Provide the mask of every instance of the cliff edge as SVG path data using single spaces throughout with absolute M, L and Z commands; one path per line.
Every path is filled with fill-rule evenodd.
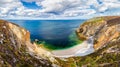
M 66 58 L 68 59 L 59 60 L 59 64 L 60 63 L 62 67 L 119 67 L 120 65 L 120 16 L 105 16 L 103 17 L 97 17 L 90 19 L 86 21 L 82 24 L 80 26 L 76 31 L 76 33 L 79 39 L 84 41 L 88 39 L 88 38 L 92 36 L 94 41 L 94 44 L 93 44 L 95 51 L 92 53 L 85 56 L 72 57 Z
M 0 20 L 0 67 L 52 67 L 52 65 L 51 61 L 42 57 L 42 55 L 43 54 L 39 54 L 37 50 L 39 49 L 34 45 L 35 44 L 30 43 L 30 35 L 29 31 L 28 31 L 21 27 L 15 24 L 2 20 Z M 42 51 L 40 52 L 42 53 Z
M 78 34 L 79 39 L 84 40 L 86 40 L 88 37 L 93 36 L 94 38 L 94 47 L 96 50 L 102 47 L 103 47 L 109 43 L 109 42 L 116 41 L 119 39 L 120 39 L 120 16 L 106 16 L 104 17 L 98 17 L 91 19 L 87 21 L 81 25 L 80 26 L 76 31 L 77 36 Z

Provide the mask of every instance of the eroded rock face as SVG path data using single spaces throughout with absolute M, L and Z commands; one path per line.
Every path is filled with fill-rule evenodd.
M 78 34 L 79 39 L 84 40 L 86 40 L 88 37 L 93 36 L 94 36 L 94 47 L 96 50 L 102 47 L 108 43 L 112 41 L 114 41 L 118 39 L 119 39 L 120 35 L 120 16 L 106 16 L 104 17 L 99 17 L 91 19 L 82 24 L 76 31 L 77 36 Z
M 107 16 L 105 17 L 99 17 L 91 19 L 87 21 L 80 25 L 80 27 L 76 30 L 76 34 L 77 34 L 80 40 L 86 40 L 90 37 L 93 36 L 94 38 L 94 47 L 96 50 L 92 53 L 88 55 L 79 57 L 73 57 L 66 59 L 69 60 L 60 64 L 64 66 L 61 67 L 67 67 L 65 66 L 73 67 L 69 65 L 73 64 L 74 66 L 83 67 L 119 67 L 120 65 L 120 57 L 119 59 L 120 55 L 120 17 L 118 16 Z
M 0 20 L 0 67 L 41 67 L 39 66 L 44 67 L 52 67 L 52 66 L 50 61 L 39 56 L 40 57 L 35 57 L 34 54 L 35 52 L 32 50 L 36 50 L 36 46 L 30 43 L 30 35 L 29 31 L 28 31 L 21 27 L 15 24 L 7 22 L 8 21 Z M 30 50 L 31 48 L 31 52 Z
M 94 36 L 94 47 L 96 50 L 92 53 L 88 55 L 79 57 L 72 57 L 65 60 L 63 59 L 61 62 L 62 67 L 73 67 L 73 66 L 75 67 L 119 67 L 120 65 L 120 57 L 119 59 L 120 55 L 120 17 L 118 16 L 108 16 L 106 17 L 99 17 L 91 19 L 82 24 L 81 25 L 76 31 L 77 36 L 78 34 L 79 39 L 84 40 L 88 39 L 90 36 Z M 72 66 L 70 65 L 74 65 Z

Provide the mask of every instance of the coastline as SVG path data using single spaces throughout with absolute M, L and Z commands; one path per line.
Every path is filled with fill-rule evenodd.
M 70 48 L 61 50 L 55 50 L 51 51 L 52 55 L 56 57 L 61 57 L 65 58 L 75 56 L 84 56 L 94 52 L 93 43 L 93 39 L 91 36 L 90 38 L 82 43 Z

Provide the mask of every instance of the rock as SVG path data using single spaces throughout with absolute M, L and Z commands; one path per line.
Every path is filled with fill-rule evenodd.
M 31 43 L 30 40 L 30 35 L 29 31 L 28 31 L 21 27 L 15 24 L 2 20 L 0 20 L 0 67 L 52 67 L 52 62 L 48 59 L 43 58 L 42 55 L 41 55 L 37 53 L 39 51 L 33 51 L 39 49 L 41 48 L 39 48 Z M 42 48 L 40 49 L 42 50 Z
M 60 60 L 62 67 L 66 67 L 66 65 L 70 67 L 72 67 L 74 66 L 72 65 L 77 65 L 75 66 L 74 67 L 120 67 L 120 16 L 106 16 L 104 17 L 99 17 L 91 19 L 87 21 L 80 25 L 80 26 L 76 31 L 77 36 L 78 34 L 79 39 L 83 40 L 87 40 L 90 36 L 93 36 L 94 38 L 94 47 L 96 50 L 92 53 L 88 55 L 79 57 L 72 57 L 65 59 L 69 61 Z M 71 61 L 72 58 L 75 61 Z
M 97 17 L 89 20 L 80 25 L 80 26 L 76 31 L 76 33 L 79 38 L 79 39 L 84 40 L 88 39 L 88 37 L 93 36 L 94 36 L 94 47 L 96 50 L 108 44 L 109 42 L 117 40 L 120 36 L 120 16 L 106 16 L 104 17 Z
M 53 57 L 50 52 L 42 48 L 37 46 L 35 43 L 33 45 L 30 41 L 30 32 L 21 27 L 17 25 L 6 21 L 0 20 L 0 67 L 119 67 L 120 65 L 120 27 L 120 16 L 106 16 L 104 17 L 97 17 L 89 20 L 82 24 L 81 25 L 76 31 L 76 33 L 80 40 L 87 40 L 89 37 L 93 36 L 94 38 L 94 48 L 96 49 L 95 52 L 85 56 L 79 57 L 73 57 L 65 58 L 65 60 L 63 60 L 59 58 L 56 57 L 56 58 Z M 57 62 L 59 63 L 56 63 Z

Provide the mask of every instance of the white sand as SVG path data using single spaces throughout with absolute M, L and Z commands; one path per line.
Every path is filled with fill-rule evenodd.
M 52 56 L 59 57 L 66 57 L 79 56 L 84 56 L 89 54 L 93 52 L 94 52 L 93 43 L 93 38 L 91 37 L 86 41 L 85 41 L 81 44 L 79 44 L 73 47 L 67 49 L 59 50 L 53 50 L 51 53 L 54 55 Z

